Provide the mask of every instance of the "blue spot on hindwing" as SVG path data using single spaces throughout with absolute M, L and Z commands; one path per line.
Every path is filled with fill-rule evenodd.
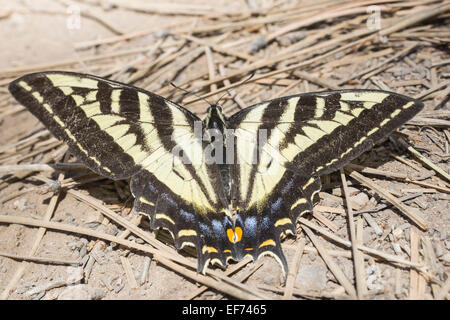
M 160 196 L 163 199 L 167 202 L 172 206 L 177 206 L 177 204 L 169 195 L 165 193 L 161 193 Z
M 211 230 L 208 225 L 205 224 L 200 222 L 199 224 L 199 228 L 202 234 L 209 236 L 213 235 L 211 234 Z
M 270 220 L 268 216 L 264 216 L 266 217 L 263 217 L 261 224 L 261 230 L 266 230 L 270 228 Z
M 147 181 L 147 185 L 151 192 L 156 193 L 157 193 L 157 190 L 153 184 L 149 181 Z
M 293 186 L 294 182 L 295 174 L 282 189 L 281 192 L 282 194 L 286 194 L 289 190 L 290 192 L 291 187 Z
M 188 222 L 192 222 L 192 224 L 195 220 L 195 217 L 193 213 L 188 212 L 182 209 L 180 209 L 180 212 L 179 212 L 183 219 Z
M 256 237 L 257 226 L 257 222 L 256 217 L 248 217 L 245 221 L 244 225 L 245 231 L 250 237 Z
M 271 214 L 273 214 L 280 210 L 282 201 L 282 198 L 278 198 L 273 204 L 272 202 L 271 209 Z
M 223 224 L 218 220 L 213 219 L 211 222 L 214 233 L 217 236 L 215 237 L 224 238 L 225 236 L 225 230 Z

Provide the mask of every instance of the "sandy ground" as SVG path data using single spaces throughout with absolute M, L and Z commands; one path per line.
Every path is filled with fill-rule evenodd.
M 143 254 L 91 239 L 80 238 L 75 234 L 46 231 L 35 256 L 77 261 L 89 256 L 92 266 L 79 286 L 67 286 L 67 279 L 77 278 L 81 269 L 65 265 L 34 263 L 22 263 L 0 255 L 0 293 L 11 282 L 18 268 L 23 266 L 25 270 L 9 296 L 10 299 L 180 299 L 187 298 L 200 285 L 155 262 L 150 262 L 148 279 L 140 283 L 142 271 L 148 259 Z M 37 10 L 32 13 L 15 9 L 16 1 L 2 0 L 0 4 L 0 70 L 68 59 L 77 59 L 80 53 L 74 49 L 74 44 L 84 41 L 113 36 L 112 32 L 92 19 L 82 18 L 80 29 L 67 30 L 67 25 L 69 17 L 63 2 L 45 1 L 20 1 L 20 7 Z M 428 232 L 420 233 L 430 239 L 436 258 L 436 275 L 442 283 L 447 280 L 450 260 L 449 194 L 430 192 L 422 195 L 409 203 L 429 224 Z M 405 254 L 409 249 L 412 224 L 394 209 L 388 208 L 372 216 L 383 231 L 381 235 L 368 225 L 364 227 L 363 240 L 365 245 L 394 254 L 393 242 L 399 243 Z M 405 299 L 409 296 L 410 274 L 409 268 L 399 268 L 370 258 L 366 263 L 367 287 L 372 294 L 371 299 Z M 338 296 L 344 292 L 324 262 L 314 250 L 304 253 L 295 284 L 305 292 L 310 292 L 312 297 Z M 123 231 L 114 225 L 106 223 L 100 213 L 64 192 L 59 198 L 52 221 L 87 227 L 114 235 L 119 235 Z M 105 18 L 125 33 L 175 21 L 184 17 L 146 14 L 119 9 L 102 12 Z M 30 192 L 0 205 L 0 214 L 13 215 L 42 219 L 46 213 L 52 193 Z M 15 224 L 9 225 L 1 224 L 0 229 L 0 251 L 27 256 L 34 243 L 37 229 Z M 4 118 L 0 126 L 0 146 L 6 145 L 17 136 L 36 131 L 43 126 L 29 112 L 21 112 Z M 414 174 L 414 170 L 390 159 L 388 154 L 396 151 L 391 143 L 387 142 L 363 155 L 358 161 L 368 166 L 388 171 Z M 245 282 L 251 287 L 279 287 L 282 282 L 279 266 L 271 257 L 264 257 L 262 266 Z M 112 181 L 103 180 L 82 186 L 80 190 L 112 205 L 122 205 L 126 199 L 119 196 Z M 321 194 L 321 205 L 342 207 L 341 189 L 337 187 Z M 24 179 L 0 191 L 0 196 L 36 185 L 35 179 Z M 406 189 L 419 188 L 407 183 L 398 183 L 393 180 L 378 180 L 381 186 L 399 193 Z M 353 279 L 353 267 L 352 260 L 342 256 L 334 259 L 349 279 Z M 343 215 L 327 215 L 338 228 L 337 235 L 347 237 L 346 219 Z M 292 261 L 297 243 L 291 236 L 282 243 L 288 261 Z M 137 288 L 133 288 L 128 281 L 121 258 L 127 258 L 138 284 Z M 371 198 L 380 199 L 371 191 L 361 192 L 361 188 L 353 188 L 351 193 L 363 203 Z M 201 299 L 218 299 L 223 296 L 215 290 L 209 290 L 197 297 Z M 129 221 L 137 215 L 129 210 L 129 203 L 120 211 Z M 425 299 L 433 299 L 431 288 L 427 283 L 424 295 Z M 278 297 L 274 292 L 264 291 L 268 297 Z M 89 67 L 79 67 L 79 71 L 90 73 Z M 249 271 L 255 264 L 249 264 L 243 271 Z M 131 240 L 142 243 L 140 239 L 130 236 Z M 55 179 L 58 175 L 42 174 Z M 128 187 L 124 182 L 121 186 L 126 191 Z M 195 262 L 195 258 L 182 253 Z M 444 60 L 450 57 L 441 53 Z M 307 241 L 307 247 L 312 248 L 312 244 Z M 204 59 L 196 64 L 204 65 Z M 327 243 L 328 248 L 337 248 Z M 14 13 L 8 14 L 9 7 Z

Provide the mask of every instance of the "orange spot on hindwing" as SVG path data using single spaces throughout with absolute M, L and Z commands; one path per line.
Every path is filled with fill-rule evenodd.
M 235 230 L 236 239 L 235 243 L 241 241 L 243 232 L 241 228 L 240 227 L 236 227 Z
M 238 227 L 236 227 L 234 231 L 230 228 L 226 231 L 228 239 L 231 243 L 235 243 L 239 242 L 242 238 L 242 228 Z

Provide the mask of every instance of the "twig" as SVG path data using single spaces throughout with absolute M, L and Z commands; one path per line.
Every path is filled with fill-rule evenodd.
M 136 280 L 130 263 L 127 257 L 121 256 L 120 257 L 120 258 L 123 268 L 125 271 L 126 277 L 130 288 L 134 289 L 138 288 L 138 285 Z
M 16 260 L 20 260 L 29 261 L 37 263 L 59 264 L 62 265 L 80 265 L 80 261 L 70 260 L 65 260 L 57 258 L 42 257 L 32 256 L 21 255 L 11 254 L 1 251 L 0 252 L 0 256 L 2 256 L 10 258 Z
M 413 226 L 410 230 L 410 240 L 411 258 L 411 262 L 417 263 L 419 260 L 419 239 L 418 230 Z M 419 276 L 415 269 L 411 269 L 410 272 L 410 284 L 409 299 L 413 300 L 417 299 L 418 293 L 418 286 Z
M 326 226 L 331 230 L 336 233 L 339 229 L 335 224 L 320 213 L 321 212 L 317 210 L 313 210 L 313 217 L 315 218 Z
M 352 249 L 354 266 L 356 287 L 356 291 L 358 299 L 362 299 L 364 292 L 364 283 L 365 283 L 363 274 L 364 270 L 362 269 L 363 265 L 362 266 L 358 263 L 357 259 L 360 254 L 357 249 L 358 244 L 356 237 L 356 229 L 353 216 L 353 212 L 346 180 L 345 176 L 344 169 L 340 169 L 340 175 L 341 179 L 347 206 L 347 212 L 348 224 L 350 232 L 350 238 L 352 245 Z
M 55 164 L 31 164 L 9 165 L 4 165 L 0 166 L 0 173 L 9 173 L 26 171 L 30 172 L 31 171 L 51 171 L 70 170 L 87 169 L 86 165 L 79 163 L 57 163 Z
M 359 266 L 358 268 L 360 273 L 355 273 L 355 275 L 361 277 L 359 281 L 360 285 L 359 291 L 360 290 L 361 292 L 362 297 L 363 297 L 367 294 L 367 290 L 365 278 L 364 257 L 363 253 L 359 250 L 356 250 L 354 258 L 355 264 Z M 363 221 L 360 217 L 357 219 L 356 228 L 356 246 L 363 245 Z M 358 279 L 357 281 L 357 286 L 358 284 Z
M 283 294 L 283 299 L 287 300 L 291 300 L 294 288 L 295 280 L 296 275 L 297 275 L 304 249 L 306 243 L 304 238 L 302 238 L 298 244 L 296 246 L 296 250 L 294 255 L 293 262 L 290 269 L 289 268 L 289 273 L 287 277 L 284 295 Z

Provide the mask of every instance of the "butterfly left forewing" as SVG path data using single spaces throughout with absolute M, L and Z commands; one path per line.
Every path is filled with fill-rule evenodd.
M 256 257 L 267 252 L 276 255 L 278 260 L 286 267 L 285 260 L 279 245 L 279 234 L 284 231 L 295 232 L 295 220 L 299 214 L 312 210 L 315 196 L 320 189 L 319 175 L 336 170 L 368 149 L 381 139 L 411 118 L 423 108 L 422 102 L 395 93 L 371 90 L 343 90 L 338 91 L 311 93 L 281 98 L 259 104 L 241 111 L 229 119 L 230 127 L 235 130 L 237 162 L 231 166 L 231 177 L 236 184 L 235 193 L 238 216 L 237 222 L 243 229 L 241 244 L 237 244 L 244 255 L 253 251 L 252 257 Z
M 151 218 L 152 228 L 164 227 L 171 232 L 178 248 L 188 245 L 196 246 L 199 258 L 199 270 L 203 271 L 210 260 L 224 264 L 231 253 L 230 243 L 226 239 L 226 230 L 232 226 L 227 214 L 228 206 L 216 164 L 206 164 L 204 157 L 204 145 L 194 134 L 194 123 L 201 120 L 187 110 L 157 95 L 135 87 L 85 74 L 52 71 L 26 75 L 12 82 L 9 87 L 13 96 L 43 122 L 54 135 L 68 143 L 71 151 L 92 170 L 109 178 L 118 179 L 131 178 L 131 190 L 135 198 L 135 209 L 147 213 Z

